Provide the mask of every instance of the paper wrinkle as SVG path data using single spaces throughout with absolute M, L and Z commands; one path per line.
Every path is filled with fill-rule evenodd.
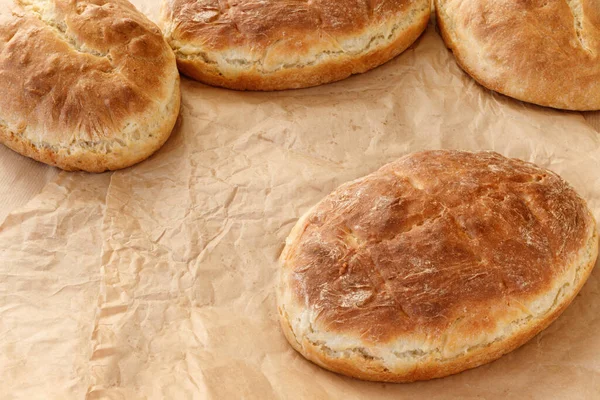
M 100 280 L 97 259 L 101 242 L 100 231 L 108 175 L 66 174 L 62 173 L 25 207 L 9 215 L 0 226 L 0 369 L 2 377 L 0 388 L 0 398 L 81 398 L 88 386 L 88 363 L 91 328 L 89 321 L 93 316 L 94 302 L 98 295 Z
M 229 91 L 182 79 L 182 112 L 177 127 L 163 149 L 140 165 L 110 174 L 62 173 L 43 177 L 19 199 L 34 198 L 9 215 L 0 226 L 0 377 L 0 398 L 113 399 L 331 399 L 383 399 L 409 397 L 438 399 L 493 398 L 594 398 L 600 391 L 598 354 L 600 341 L 594 332 L 600 329 L 600 272 L 595 270 L 579 296 L 559 319 L 527 345 L 491 364 L 445 379 L 406 385 L 361 382 L 330 373 L 301 358 L 286 342 L 279 328 L 274 296 L 280 252 L 292 226 L 303 213 L 342 183 L 358 178 L 410 152 L 427 149 L 493 150 L 550 168 L 568 180 L 588 202 L 596 217 L 600 218 L 600 137 L 591 126 L 600 113 L 568 113 L 526 104 L 484 90 L 461 71 L 431 24 L 422 38 L 404 54 L 377 69 L 337 83 L 309 89 L 267 93 Z M 136 0 L 134 4 L 154 18 L 161 2 Z

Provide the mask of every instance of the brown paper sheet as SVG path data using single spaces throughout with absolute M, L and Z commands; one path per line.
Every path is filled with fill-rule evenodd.
M 414 384 L 386 384 L 362 382 L 324 371 L 296 354 L 283 338 L 277 322 L 274 291 L 278 257 L 288 232 L 301 214 L 343 182 L 359 177 L 411 151 L 439 148 L 494 151 L 537 163 L 562 175 L 587 199 L 596 217 L 600 219 L 600 137 L 592 126 L 600 127 L 599 114 L 563 112 L 521 103 L 483 89 L 462 73 L 431 25 L 423 37 L 400 57 L 369 73 L 318 88 L 272 93 L 244 93 L 212 88 L 183 78 L 181 119 L 170 140 L 155 156 L 138 166 L 110 174 L 61 173 L 0 149 L 0 195 L 11 212 L 0 226 L 0 398 L 5 399 L 360 399 L 425 398 L 429 399 L 598 398 L 600 391 L 600 269 L 596 269 L 576 300 L 554 324 L 520 349 L 491 364 L 447 378 Z M 135 1 L 136 5 L 155 19 L 159 0 Z

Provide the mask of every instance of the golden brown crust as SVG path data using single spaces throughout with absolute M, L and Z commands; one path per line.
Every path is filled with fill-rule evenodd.
M 439 151 L 418 153 L 403 158 L 366 177 L 342 186 L 305 215 L 291 233 L 282 256 L 283 266 L 278 298 L 282 328 L 292 346 L 312 361 L 331 370 L 364 379 L 403 382 L 440 377 L 474 367 L 495 359 L 519 346 L 550 324 L 573 299 L 589 275 L 597 257 L 598 245 L 594 221 L 583 200 L 555 174 L 521 161 L 507 159 L 494 153 L 472 153 Z
M 430 12 L 429 1 L 379 0 L 374 3 L 362 0 L 349 0 L 335 3 L 321 1 L 299 2 L 284 2 L 278 1 L 256 2 L 249 0 L 231 4 L 214 1 L 197 2 L 186 0 L 167 0 L 163 9 L 165 36 L 175 51 L 181 72 L 207 84 L 242 90 L 278 90 L 313 86 L 346 78 L 352 74 L 364 72 L 386 62 L 403 51 L 414 42 L 427 26 Z
M 435 0 L 436 18 L 440 32 L 448 48 L 452 50 L 459 65 L 479 83 L 487 88 L 520 100 L 554 108 L 583 111 L 600 109 L 600 3 L 593 0 L 538 0 L 525 2 L 514 0 L 491 1 Z
M 68 170 L 99 172 L 127 167 L 148 157 L 167 140 L 178 116 L 180 99 L 179 80 L 174 55 L 164 40 L 159 29 L 125 0 L 99 0 L 85 1 L 63 0 L 21 0 L 10 14 L 5 11 L 0 23 L 0 85 L 6 92 L 0 99 L 0 141 L 14 150 L 37 160 Z

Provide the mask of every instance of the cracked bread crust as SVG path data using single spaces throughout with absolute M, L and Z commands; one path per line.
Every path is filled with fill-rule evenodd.
M 600 2 L 593 0 L 535 0 L 529 1 L 507 0 L 435 0 L 436 17 L 438 26 L 447 47 L 452 50 L 459 65 L 480 84 L 487 88 L 523 101 L 560 109 L 587 111 L 600 109 Z
M 388 61 L 409 47 L 427 27 L 431 10 L 429 0 L 350 0 L 332 2 L 323 0 L 295 1 L 270 0 L 266 1 L 243 0 L 239 2 L 208 0 L 203 1 L 179 0 L 165 0 L 163 7 L 163 30 L 176 55 L 179 68 L 182 73 L 207 84 L 240 90 L 277 90 L 308 87 L 344 79 L 353 74 L 364 72 Z
M 496 359 L 521 345 L 550 324 L 569 304 L 584 284 L 594 265 L 598 254 L 598 241 L 594 219 L 583 200 L 556 174 L 520 160 L 507 159 L 495 153 L 473 153 L 454 151 L 428 151 L 409 155 L 363 178 L 343 185 L 305 214 L 292 230 L 281 257 L 282 263 L 278 293 L 278 308 L 283 331 L 291 345 L 306 358 L 327 369 L 362 379 L 395 382 L 405 382 L 443 377 Z
M 18 0 L 14 6 L 2 8 L 0 18 L 0 86 L 4 91 L 0 99 L 0 142 L 26 156 L 63 169 L 99 172 L 127 167 L 145 159 L 161 147 L 171 133 L 179 112 L 180 99 L 179 76 L 174 55 L 157 27 L 125 0 Z

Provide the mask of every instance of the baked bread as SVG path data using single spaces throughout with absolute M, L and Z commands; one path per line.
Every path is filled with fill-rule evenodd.
M 327 369 L 366 380 L 405 382 L 441 377 L 489 362 L 520 346 L 550 324 L 572 301 L 590 274 L 598 254 L 598 241 L 594 219 L 583 200 L 556 174 L 520 160 L 509 159 L 492 152 L 427 151 L 406 156 L 361 179 L 342 185 L 301 218 L 291 232 L 281 257 L 282 263 L 278 293 L 278 309 L 282 328 L 290 344 L 306 358 Z
M 0 17 L 0 142 L 26 156 L 63 169 L 99 172 L 127 167 L 145 159 L 162 146 L 169 136 L 178 116 L 180 101 L 179 77 L 174 55 L 157 27 L 125 0 L 19 0 L 16 5 L 1 8 Z
M 207 84 L 241 90 L 276 90 L 309 87 L 343 79 L 353 74 L 364 72 L 388 61 L 409 47 L 426 28 L 430 14 L 430 0 L 323 0 L 297 1 L 267 0 L 263 1 L 241 0 L 234 2 L 211 0 L 163 0 L 163 30 L 176 55 L 179 68 L 182 73 Z
M 436 16 L 439 29 L 446 44 L 453 52 L 460 66 L 479 83 L 487 88 L 526 102 L 562 109 L 583 111 L 600 109 L 600 1 L 593 0 L 435 0 Z

